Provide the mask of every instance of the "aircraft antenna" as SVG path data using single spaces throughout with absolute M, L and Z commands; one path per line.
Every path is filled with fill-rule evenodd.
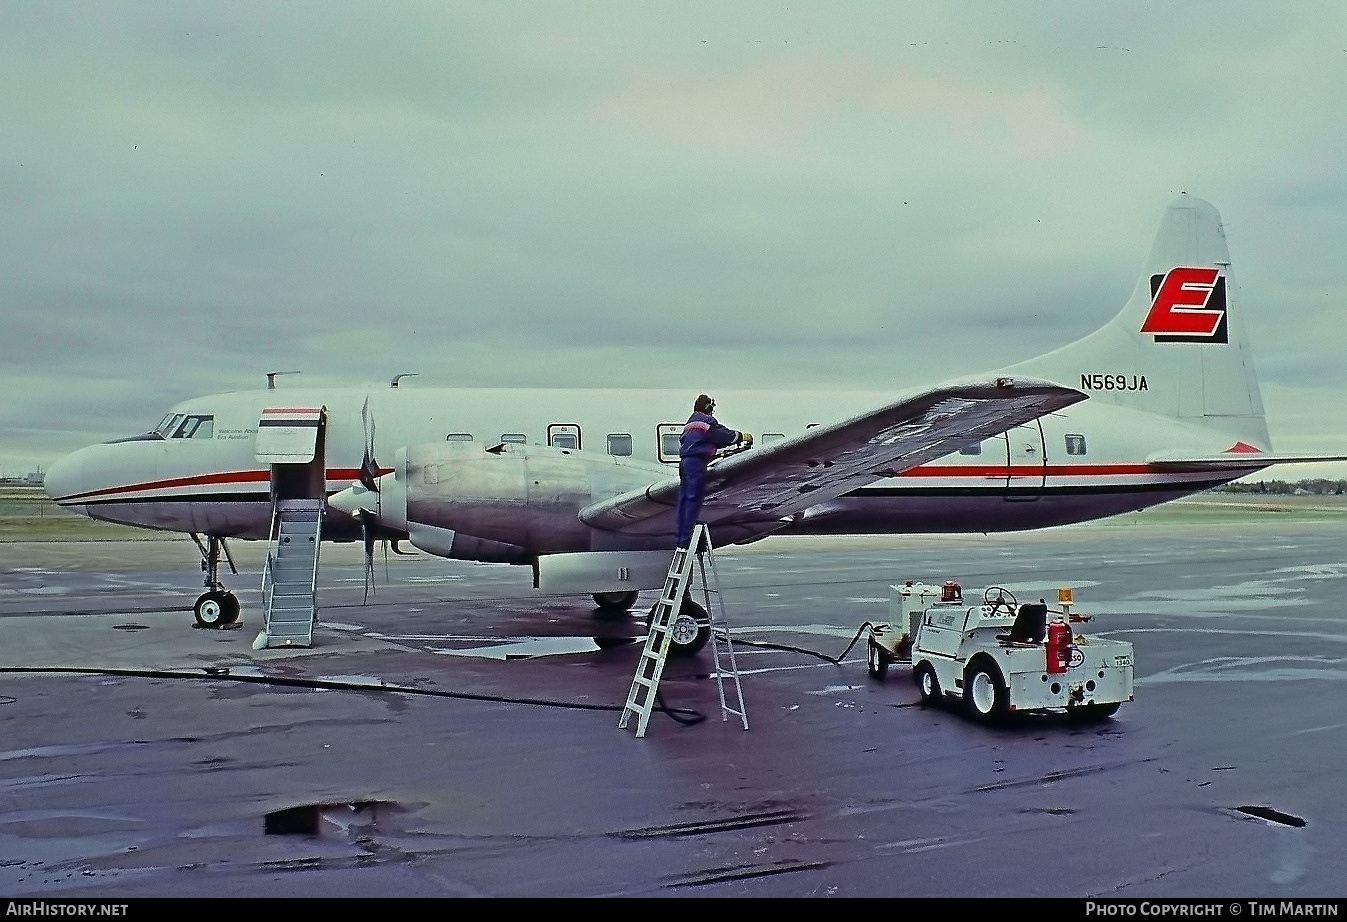
M 276 378 L 281 375 L 290 374 L 296 374 L 301 373 L 297 370 L 293 370 L 291 371 L 275 371 L 267 373 L 267 388 L 272 391 L 276 386 Z
M 394 376 L 391 381 L 390 387 L 395 389 L 399 387 L 402 378 L 418 375 L 420 373 L 402 373 Z

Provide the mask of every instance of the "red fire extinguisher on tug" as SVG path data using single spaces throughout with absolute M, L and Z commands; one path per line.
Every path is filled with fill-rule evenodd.
M 1055 616 L 1048 626 L 1046 640 L 1046 672 L 1051 673 L 1063 673 L 1067 671 L 1070 662 L 1071 630 L 1061 614 Z

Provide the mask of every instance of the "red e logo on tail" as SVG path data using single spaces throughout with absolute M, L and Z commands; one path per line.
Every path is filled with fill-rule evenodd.
M 1226 342 L 1226 305 L 1224 281 L 1216 267 L 1175 267 L 1163 276 L 1153 276 L 1151 282 L 1153 298 L 1151 307 L 1139 332 L 1156 335 L 1156 341 Z

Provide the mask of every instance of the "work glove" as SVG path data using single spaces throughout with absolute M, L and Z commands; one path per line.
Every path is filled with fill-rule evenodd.
M 746 447 L 751 447 L 754 441 L 752 433 L 741 431 L 740 434 L 740 442 Z

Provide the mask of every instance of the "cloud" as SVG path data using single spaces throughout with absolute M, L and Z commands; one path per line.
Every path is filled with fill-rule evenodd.
M 848 388 L 898 387 L 1020 360 L 1083 335 L 1107 320 L 1129 295 L 1163 207 L 1182 189 L 1210 199 L 1223 211 L 1263 378 L 1310 408 L 1284 423 L 1286 439 L 1313 439 L 1314 408 L 1342 402 L 1344 338 L 1344 128 L 1333 112 L 1347 75 L 1341 36 L 1347 7 L 1236 4 L 1214 19 L 1206 9 L 1135 4 L 699 4 L 390 3 L 385 5 L 73 3 L 12 6 L 1 38 L 0 257 L 5 329 L 0 366 L 0 470 L 29 470 L 85 443 L 145 429 L 170 403 L 200 393 L 257 386 L 269 370 L 300 368 L 313 380 L 380 380 L 418 370 L 428 383 L 598 385 L 627 382 L 698 389 L 706 382 Z

